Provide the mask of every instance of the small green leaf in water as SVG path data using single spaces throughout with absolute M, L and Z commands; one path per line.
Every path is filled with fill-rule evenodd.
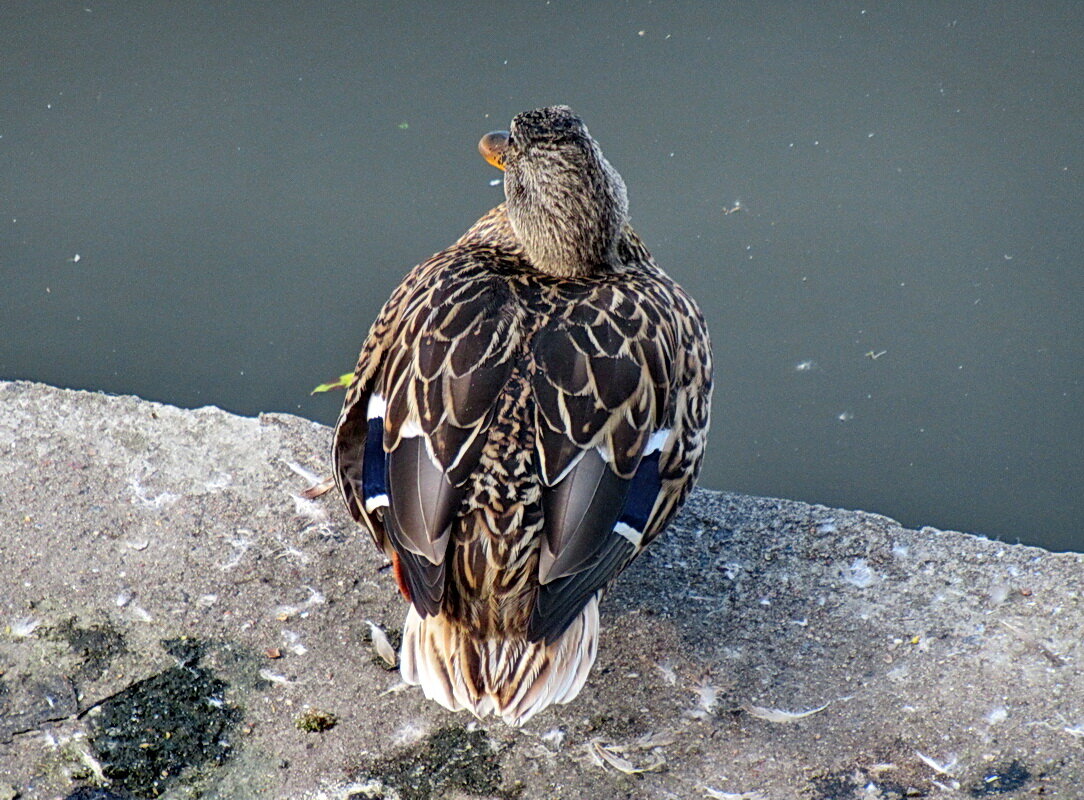
M 409 124 L 405 121 L 398 124 L 398 128 L 401 130 L 406 130 L 409 128 Z

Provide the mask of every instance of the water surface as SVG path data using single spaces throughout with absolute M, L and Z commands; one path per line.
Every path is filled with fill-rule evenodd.
M 1084 3 L 597 3 L 585 8 L 566 2 L 430 4 L 408 10 L 387 3 L 134 4 L 16 2 L 0 5 L 0 376 L 135 394 L 187 406 L 215 404 L 244 414 L 286 410 L 331 423 L 341 398 L 308 396 L 310 387 L 351 368 L 368 324 L 407 268 L 452 241 L 501 196 L 496 173 L 474 152 L 477 138 L 526 108 L 563 101 L 580 112 L 629 186 L 634 223 L 662 266 L 699 298 L 713 331 L 718 369 L 713 436 L 703 483 L 710 487 L 874 510 L 902 520 L 1073 549 L 1084 548 L 1082 377 L 1084 296 L 1084 103 Z

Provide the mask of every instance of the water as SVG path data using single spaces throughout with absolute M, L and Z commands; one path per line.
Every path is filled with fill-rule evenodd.
M 406 268 L 451 242 L 501 196 L 495 173 L 474 152 L 477 138 L 526 108 L 563 101 L 579 110 L 628 184 L 634 223 L 660 263 L 701 301 L 713 331 L 718 369 L 713 438 L 703 485 L 879 511 L 902 520 L 1067 549 L 1084 549 L 1082 382 L 1084 294 L 1084 103 L 1084 4 L 898 4 L 598 3 L 477 3 L 405 9 L 389 4 L 131 4 L 84 2 L 0 5 L 0 376 L 145 396 L 186 406 L 215 404 L 237 412 L 289 411 L 331 423 L 341 397 L 308 397 L 308 389 L 351 368 L 368 325 Z

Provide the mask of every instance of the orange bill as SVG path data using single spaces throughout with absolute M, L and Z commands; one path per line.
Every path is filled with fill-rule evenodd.
M 483 136 L 478 145 L 479 152 L 487 162 L 499 169 L 504 170 L 504 158 L 510 135 L 504 131 L 493 131 Z

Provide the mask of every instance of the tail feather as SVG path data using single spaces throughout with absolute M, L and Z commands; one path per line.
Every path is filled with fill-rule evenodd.
M 553 643 L 529 642 L 523 637 L 480 640 L 442 615 L 422 618 L 411 605 L 405 622 L 400 669 L 405 682 L 420 685 L 426 696 L 454 712 L 466 708 L 479 717 L 494 714 L 501 716 L 507 724 L 521 725 L 551 704 L 571 702 L 583 687 L 596 658 L 599 623 L 597 594 L 588 603 L 562 636 Z

